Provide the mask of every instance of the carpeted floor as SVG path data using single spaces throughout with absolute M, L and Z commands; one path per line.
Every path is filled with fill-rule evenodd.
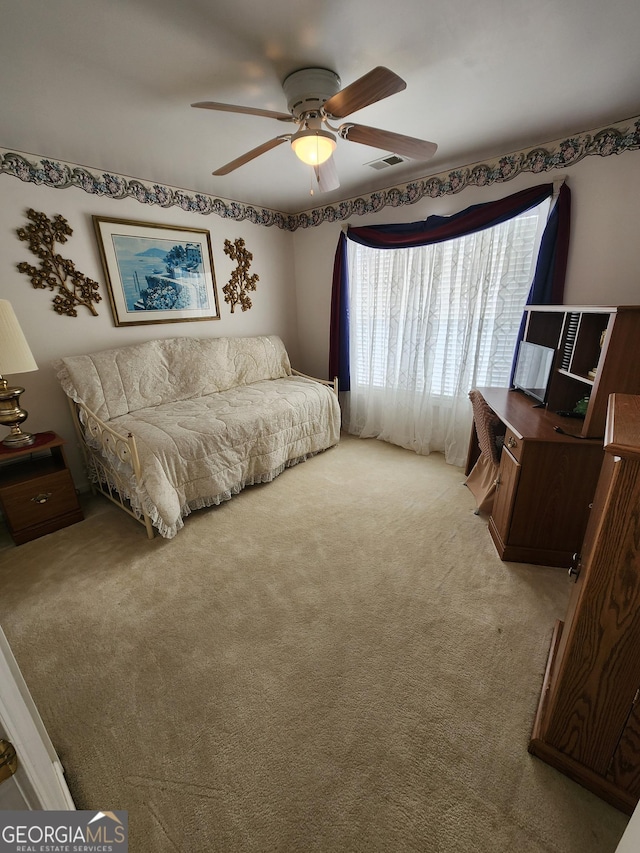
M 376 852 L 464 853 L 613 853 L 628 818 L 526 752 L 555 619 L 563 617 L 569 593 L 566 571 L 500 562 L 459 469 L 446 465 L 440 456 L 420 457 L 394 446 L 345 436 L 339 446 L 287 471 L 270 484 L 250 488 L 222 506 L 193 513 L 176 539 L 148 541 L 144 530 L 101 498 L 88 499 L 86 521 L 15 549 L 6 535 L 0 540 L 0 620 L 67 771 L 70 789 L 79 808 L 128 809 L 131 853 Z

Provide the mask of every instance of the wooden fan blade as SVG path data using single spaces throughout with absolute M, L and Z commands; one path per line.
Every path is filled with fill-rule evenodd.
M 326 113 L 336 118 L 342 118 L 362 108 L 406 89 L 406 82 L 396 74 L 385 67 L 379 66 L 366 74 L 328 99 L 323 106 Z
M 318 166 L 313 167 L 315 173 L 319 191 L 326 192 L 339 188 L 340 184 L 333 156 L 331 156 L 328 160 Z
M 255 148 L 213 172 L 213 176 L 220 176 L 225 175 L 244 165 L 264 153 L 276 147 L 282 143 L 289 140 L 292 136 L 288 135 L 283 135 L 275 138 Z
M 427 160 L 435 154 L 437 147 L 435 143 L 387 131 L 361 125 L 344 124 L 339 128 L 340 136 L 350 141 L 356 142 L 378 148 L 417 160 Z
M 252 115 L 276 119 L 282 121 L 286 121 L 291 122 L 295 121 L 292 115 L 285 113 L 257 108 L 247 107 L 222 103 L 212 102 L 207 101 L 205 102 L 198 102 L 191 104 L 192 107 Z

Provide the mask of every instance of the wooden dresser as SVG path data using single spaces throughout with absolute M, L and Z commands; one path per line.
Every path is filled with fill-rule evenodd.
M 630 815 L 640 798 L 640 396 L 614 394 L 610 396 L 605 436 L 604 460 L 583 545 L 569 573 L 576 579 L 564 623 L 558 622 L 555 629 L 529 751 Z

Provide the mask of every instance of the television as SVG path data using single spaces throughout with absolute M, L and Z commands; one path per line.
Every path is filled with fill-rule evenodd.
M 526 394 L 542 403 L 546 402 L 547 390 L 555 353 L 554 349 L 527 341 L 521 341 L 519 348 L 514 377 L 514 387 L 521 390 Z

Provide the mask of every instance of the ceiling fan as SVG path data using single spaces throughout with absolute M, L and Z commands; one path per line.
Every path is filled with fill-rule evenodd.
M 282 84 L 287 101 L 289 113 L 208 101 L 193 103 L 192 107 L 260 116 L 297 124 L 299 128 L 293 133 L 280 134 L 212 172 L 215 177 L 225 175 L 289 140 L 296 155 L 304 162 L 313 167 L 320 192 L 339 188 L 339 181 L 332 155 L 336 147 L 336 135 L 343 139 L 378 148 L 413 159 L 424 160 L 431 158 L 438 148 L 435 143 L 389 131 L 347 122 L 335 127 L 330 124 L 332 120 L 344 118 L 356 111 L 405 89 L 406 82 L 387 68 L 378 66 L 345 88 L 340 90 L 341 80 L 335 72 L 322 68 L 305 68 L 288 75 Z

